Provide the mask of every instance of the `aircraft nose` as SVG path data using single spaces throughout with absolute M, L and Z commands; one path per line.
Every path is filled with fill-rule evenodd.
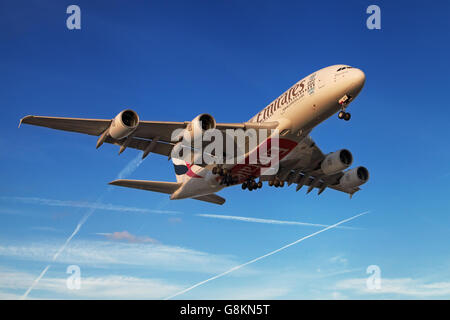
M 365 80 L 366 79 L 365 75 L 363 71 L 357 68 L 355 68 L 352 70 L 353 76 L 353 81 L 354 85 L 360 89 L 364 86 Z
M 351 68 L 351 75 L 350 77 L 351 83 L 350 87 L 353 94 L 355 96 L 360 92 L 364 85 L 366 77 L 363 71 L 357 68 L 353 68 L 352 70 Z

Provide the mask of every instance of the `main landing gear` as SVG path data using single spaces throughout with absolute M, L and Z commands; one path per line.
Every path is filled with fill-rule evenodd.
M 269 186 L 273 186 L 278 188 L 279 187 L 284 187 L 284 181 L 281 181 L 277 178 L 273 180 L 271 180 L 268 182 Z
M 242 184 L 242 188 L 243 190 L 247 189 L 250 191 L 262 188 L 262 184 L 263 185 L 261 181 L 257 182 L 252 178 L 249 178 L 247 181 Z
M 222 177 L 220 184 L 224 184 L 227 186 L 229 186 L 237 182 L 235 180 L 233 177 L 228 171 L 227 169 L 219 167 L 215 167 L 212 169 L 212 173 L 216 175 L 216 174 Z

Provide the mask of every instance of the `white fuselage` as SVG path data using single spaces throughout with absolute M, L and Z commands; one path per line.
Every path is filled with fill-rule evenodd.
M 344 65 L 334 65 L 315 72 L 296 83 L 252 118 L 248 122 L 270 122 L 277 121 L 279 124 L 277 128 L 281 134 L 281 138 L 292 147 L 279 163 L 293 159 L 298 159 L 301 165 L 301 151 L 309 142 L 309 134 L 314 127 L 342 109 L 340 101 L 345 96 L 349 97 L 351 102 L 358 95 L 364 85 L 365 79 L 364 73 L 359 69 Z M 218 182 L 217 175 L 212 174 L 209 168 L 193 165 L 191 169 L 195 175 L 186 179 L 182 186 L 172 195 L 171 199 L 179 199 L 214 193 L 226 187 Z M 231 169 L 234 165 L 228 165 Z

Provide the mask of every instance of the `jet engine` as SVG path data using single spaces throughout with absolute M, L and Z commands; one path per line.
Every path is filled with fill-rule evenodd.
M 363 166 L 359 166 L 359 167 L 346 171 L 340 180 L 339 185 L 345 188 L 350 188 L 357 187 L 367 182 L 369 178 L 369 174 L 368 170 L 364 167 Z
M 191 141 L 199 139 L 201 140 L 204 131 L 210 129 L 214 129 L 216 126 L 216 120 L 210 115 L 205 113 L 199 115 L 192 120 L 184 131 L 183 134 L 183 138 L 187 141 Z
M 113 119 L 108 132 L 109 136 L 113 138 L 118 140 L 124 138 L 128 136 L 136 129 L 139 124 L 139 118 L 136 112 L 132 110 L 128 109 L 121 112 Z
M 349 151 L 345 149 L 341 149 L 341 150 L 328 154 L 324 159 L 321 164 L 321 169 L 325 175 L 329 175 L 337 173 L 349 167 L 352 163 L 353 159 L 352 155 Z

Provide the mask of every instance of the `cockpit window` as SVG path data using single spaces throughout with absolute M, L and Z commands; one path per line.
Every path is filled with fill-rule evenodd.
M 353 67 L 347 66 L 343 67 L 342 67 L 337 70 L 337 72 L 341 71 L 345 69 L 349 69 Z

